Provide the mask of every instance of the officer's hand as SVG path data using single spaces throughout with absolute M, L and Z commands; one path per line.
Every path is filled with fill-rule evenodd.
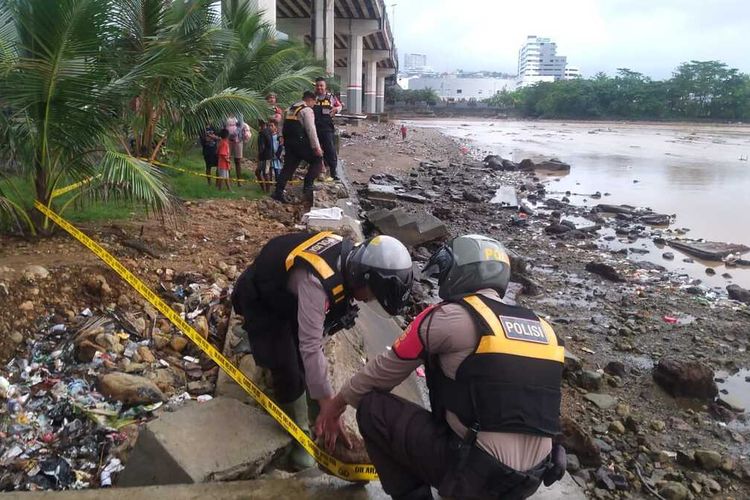
M 319 147 L 314 149 L 314 155 L 317 157 L 321 157 L 323 156 L 323 152 L 321 148 Z
M 549 486 L 563 477 L 566 471 L 567 463 L 567 457 L 565 448 L 562 445 L 556 444 L 553 446 L 551 454 L 552 464 L 545 473 L 542 478 L 545 486 Z
M 315 423 L 315 432 L 317 437 L 323 437 L 327 450 L 330 454 L 334 451 L 337 439 L 341 437 L 347 448 L 352 449 L 352 444 L 343 426 L 341 417 L 346 407 L 346 403 L 340 395 L 331 398 L 318 400 L 320 407 L 320 412 Z

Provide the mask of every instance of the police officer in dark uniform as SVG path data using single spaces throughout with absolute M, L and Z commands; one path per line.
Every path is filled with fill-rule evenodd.
M 410 293 L 412 279 L 412 263 L 408 250 L 396 239 L 386 236 L 378 236 L 358 245 L 331 232 L 293 233 L 273 238 L 263 247 L 253 263 L 238 278 L 232 296 L 234 311 L 242 316 L 256 363 L 271 371 L 274 399 L 302 429 L 309 431 L 307 395 L 322 408 L 329 404 L 334 394 L 327 376 L 327 362 L 322 350 L 324 337 L 353 326 L 357 311 L 354 300 L 367 301 L 374 299 L 390 315 L 396 314 Z M 311 467 L 315 461 L 296 443 L 291 454 L 292 464 L 298 468 Z M 328 431 L 337 437 L 342 434 L 340 419 L 331 423 Z
M 303 193 L 308 197 L 312 196 L 314 181 L 322 169 L 323 153 L 318 138 L 315 125 L 315 114 L 313 110 L 315 103 L 315 96 L 310 90 L 303 93 L 303 99 L 293 104 L 287 111 L 284 117 L 282 132 L 285 150 L 284 164 L 276 184 L 276 188 L 272 197 L 278 201 L 285 203 L 284 191 L 287 183 L 293 176 L 301 161 L 308 162 L 308 170 L 303 182 Z
M 371 361 L 345 384 L 316 422 L 316 431 L 325 433 L 348 404 L 357 407 L 357 420 L 368 452 L 379 475 L 384 490 L 394 498 L 415 500 L 432 499 L 431 485 L 443 496 L 464 499 L 521 499 L 532 495 L 543 481 L 546 486 L 561 478 L 565 470 L 565 450 L 551 439 L 560 433 L 560 403 L 564 348 L 549 324 L 529 309 L 508 305 L 501 300 L 510 279 L 509 257 L 500 242 L 477 234 L 456 238 L 433 255 L 422 274 L 437 274 L 442 302 L 426 309 L 414 319 L 392 348 Z M 387 392 L 423 363 L 425 367 L 432 412 Z
M 333 121 L 333 117 L 342 110 L 342 106 L 340 102 L 332 93 L 328 92 L 325 78 L 320 77 L 315 79 L 315 86 L 316 102 L 314 107 L 316 128 L 320 144 L 322 148 L 325 162 L 329 167 L 331 177 L 335 180 L 339 180 L 337 168 L 338 162 L 335 144 L 335 129 Z

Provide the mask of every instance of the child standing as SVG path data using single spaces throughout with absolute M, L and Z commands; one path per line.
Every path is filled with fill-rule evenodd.
M 260 184 L 262 190 L 267 193 L 271 193 L 271 163 L 274 157 L 274 150 L 272 144 L 272 133 L 269 125 L 262 121 L 259 124 L 258 147 L 258 166 L 255 173 L 256 177 Z
M 406 140 L 407 132 L 407 126 L 406 128 L 405 124 L 402 124 L 400 128 L 400 132 L 402 137 L 402 141 Z
M 217 151 L 218 161 L 218 166 L 217 170 L 219 178 L 216 183 L 218 189 L 221 190 L 224 183 L 228 191 L 232 191 L 229 185 L 229 177 L 231 166 L 230 160 L 229 131 L 225 128 L 220 131 L 219 136 L 220 139 Z
M 211 175 L 212 173 L 211 169 L 217 166 L 218 161 L 217 152 L 218 141 L 219 139 L 212 125 L 208 125 L 200 135 L 200 142 L 205 163 L 206 175 Z M 211 184 L 211 179 L 207 177 L 209 187 Z
M 272 146 L 274 153 L 271 163 L 274 180 L 278 180 L 281 172 L 282 166 L 281 158 L 283 153 L 283 146 L 280 140 L 280 136 L 278 133 L 278 126 L 276 122 L 271 122 L 270 128 L 272 139 Z

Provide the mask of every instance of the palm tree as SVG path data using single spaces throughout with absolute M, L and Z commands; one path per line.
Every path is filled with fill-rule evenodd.
M 153 160 L 170 140 L 177 142 L 180 137 L 193 137 L 208 123 L 220 123 L 231 113 L 243 115 L 250 124 L 268 115 L 264 94 L 271 89 L 286 95 L 310 86 L 312 75 L 320 72 L 305 49 L 287 42 L 276 43 L 268 27 L 244 5 L 227 10 L 222 20 L 215 0 L 2 0 L 0 4 L 0 158 L 18 166 L 21 173 L 34 179 L 35 200 L 52 207 L 54 190 L 64 184 L 94 177 L 93 181 L 82 186 L 59 210 L 66 210 L 74 200 L 125 200 L 141 204 L 148 210 L 168 215 L 173 212 L 175 199 L 160 171 L 140 157 Z M 10 219 L 31 232 L 49 230 L 49 222 L 0 191 L 0 218 Z

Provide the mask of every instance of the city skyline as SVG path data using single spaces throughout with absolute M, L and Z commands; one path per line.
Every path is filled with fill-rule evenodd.
M 718 0 L 710 3 L 697 0 L 666 0 L 656 3 L 645 0 L 581 0 L 567 3 L 542 0 L 529 4 L 511 4 L 486 0 L 469 0 L 458 9 L 448 0 L 436 0 L 427 5 L 424 1 L 399 3 L 389 9 L 395 12 L 394 30 L 400 52 L 426 54 L 429 65 L 439 73 L 458 70 L 516 73 L 519 48 L 529 34 L 552 38 L 556 42 L 559 53 L 565 54 L 572 65 L 581 68 L 583 76 L 589 77 L 601 71 L 613 76 L 617 69 L 625 67 L 656 79 L 669 78 L 679 64 L 692 60 L 719 60 L 750 74 L 750 60 L 745 56 L 750 49 L 750 3 L 739 0 Z

